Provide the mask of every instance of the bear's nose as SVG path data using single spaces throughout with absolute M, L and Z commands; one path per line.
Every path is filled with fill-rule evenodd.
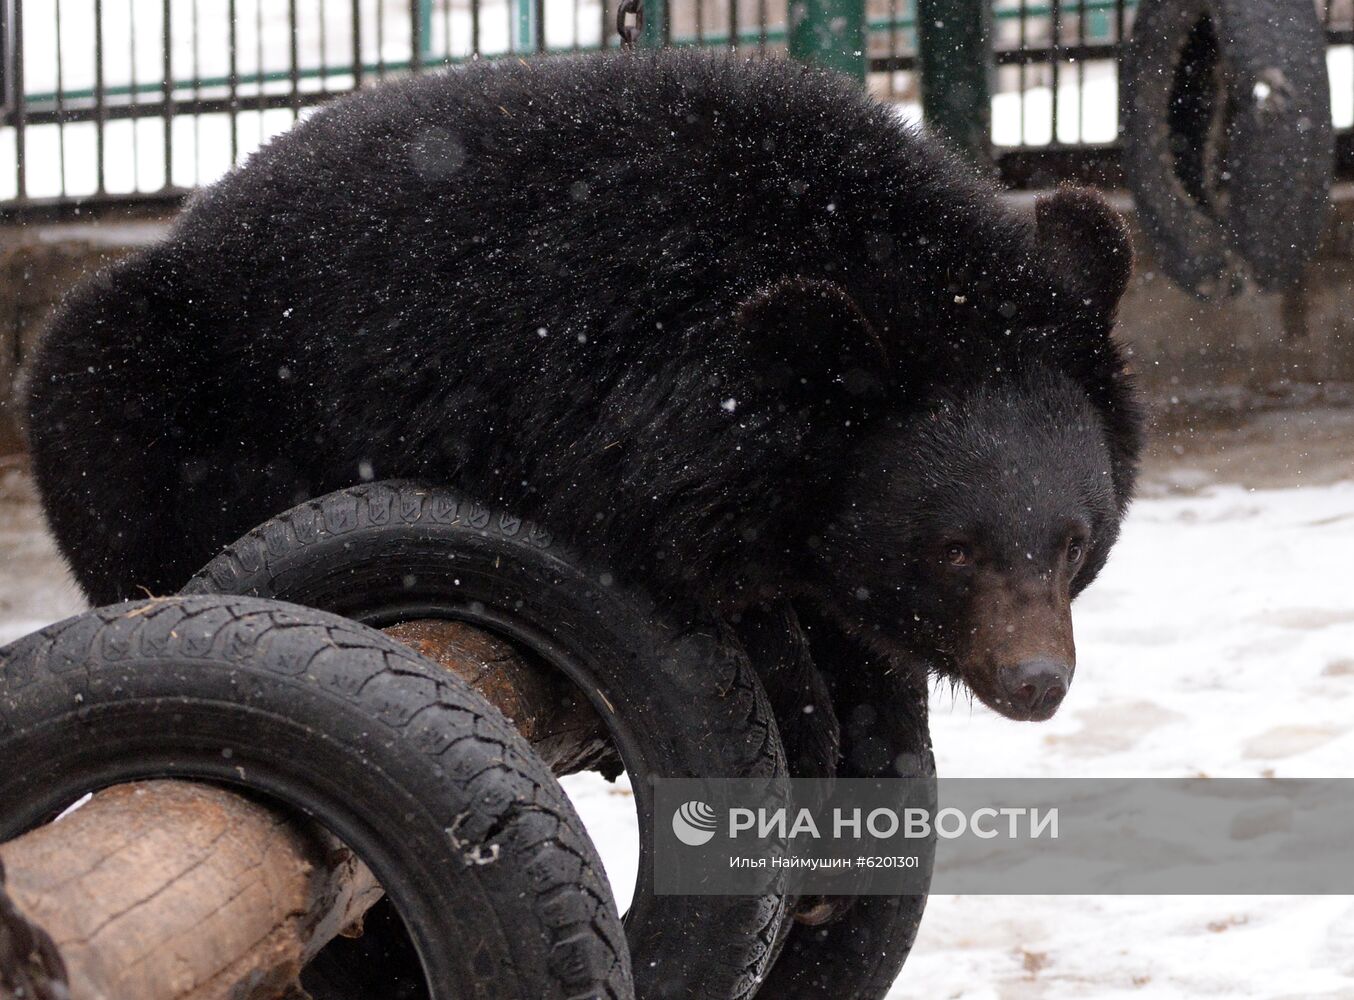
M 1003 683 L 1014 706 L 1031 719 L 1042 720 L 1052 716 L 1062 701 L 1067 691 L 1072 671 L 1070 665 L 1047 659 L 1037 659 L 1024 662 L 1004 672 Z

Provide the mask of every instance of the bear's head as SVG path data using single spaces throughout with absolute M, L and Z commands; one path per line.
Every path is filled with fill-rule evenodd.
M 1117 536 L 1121 513 L 1104 421 L 1083 390 L 1063 373 L 1041 367 L 964 392 L 942 391 L 919 413 L 906 418 L 887 418 L 862 441 L 840 515 L 827 527 L 820 545 L 818 572 L 836 616 L 851 632 L 887 654 L 926 662 L 940 674 L 963 682 L 984 703 L 1010 718 L 1040 720 L 1052 716 L 1066 693 L 1076 665 L 1070 602 L 1096 576 Z
M 837 386 L 861 403 L 852 417 L 864 425 L 851 445 L 850 472 L 837 483 L 836 515 L 810 545 L 809 595 L 850 634 L 896 660 L 925 663 L 938 674 L 963 683 L 986 705 L 1015 720 L 1050 718 L 1065 697 L 1076 666 L 1070 602 L 1092 581 L 1107 559 L 1131 494 L 1140 441 L 1140 419 L 1121 356 L 1110 337 L 1115 308 L 1131 273 L 1131 249 L 1122 220 L 1095 194 L 1071 189 L 1041 200 L 1031 247 L 1031 294 L 1055 301 L 1052 307 L 1030 306 L 1009 321 L 998 315 L 988 329 L 970 327 L 941 350 L 909 351 L 897 359 L 873 332 L 877 327 L 842 289 L 815 287 L 813 294 L 834 304 L 817 310 L 818 329 L 834 328 Z M 948 330 L 927 331 L 931 342 L 946 341 Z

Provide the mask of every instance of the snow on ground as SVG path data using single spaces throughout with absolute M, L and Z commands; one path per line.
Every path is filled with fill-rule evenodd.
M 941 690 L 933 698 L 933 730 L 939 773 L 948 777 L 1256 777 L 1354 777 L 1354 463 L 1342 448 L 1320 468 L 1303 469 L 1300 446 L 1287 440 L 1153 469 L 1142 500 L 1134 505 L 1110 563 L 1075 607 L 1079 666 L 1068 700 L 1054 720 L 1041 724 L 1014 723 Z M 1354 897 L 933 896 L 914 950 L 889 1000 L 981 1000 L 1245 997 L 1263 998 L 1354 997 Z M 635 823 L 629 801 L 592 775 L 569 778 L 566 784 L 598 841 L 620 899 L 628 898 L 635 864 Z M 1250 488 L 1245 481 L 1300 482 L 1310 478 L 1321 485 Z
M 1010 722 L 945 690 L 935 695 L 933 729 L 939 768 L 943 776 L 1354 776 L 1354 427 L 1349 414 L 1270 418 L 1271 427 L 1218 448 L 1199 444 L 1184 460 L 1156 461 L 1106 571 L 1075 607 L 1080 664 L 1068 701 L 1053 721 L 1034 725 Z M 1354 897 L 936 896 L 931 899 L 917 944 L 891 1000 L 983 1000 L 1244 997 L 1267 998 L 1354 998 Z M 82 606 L 43 533 L 26 476 L 0 470 L 0 643 Z M 598 844 L 622 906 L 631 894 L 636 862 L 635 818 L 626 785 L 583 774 L 565 781 Z M 1306 443 L 1339 427 L 1335 446 Z

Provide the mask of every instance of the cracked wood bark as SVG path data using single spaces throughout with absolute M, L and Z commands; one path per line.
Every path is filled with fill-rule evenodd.
M 270 1000 L 297 995 L 296 977 L 302 965 L 339 932 L 359 926 L 362 915 L 381 895 L 369 870 L 323 831 L 228 790 L 181 781 L 146 781 L 106 789 L 69 815 L 0 847 L 8 892 L 19 912 L 50 935 L 66 966 L 72 1000 Z M 604 727 L 589 705 L 562 676 L 502 640 L 457 622 L 423 621 L 393 626 L 386 631 L 465 679 L 515 723 L 539 755 L 560 775 L 608 763 L 609 749 Z M 0 1000 L 15 1000 L 4 984 L 6 969 L 0 969 Z

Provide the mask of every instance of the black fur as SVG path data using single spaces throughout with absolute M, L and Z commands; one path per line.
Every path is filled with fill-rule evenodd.
M 823 572 L 813 580 L 821 604 L 834 605 L 834 597 L 867 580 L 884 581 L 886 586 L 862 592 L 854 605 L 837 604 L 836 618 L 846 623 L 850 632 L 888 655 L 924 653 L 933 668 L 958 676 L 959 647 L 985 609 L 965 607 L 973 596 L 974 582 L 944 564 L 943 547 L 957 539 L 973 551 L 974 563 L 1014 583 L 1052 578 L 1069 534 L 1085 534 L 1086 554 L 1077 570 L 1062 581 L 1065 601 L 1079 594 L 1099 572 L 1118 536 L 1120 515 L 1105 428 L 1083 391 L 1065 375 L 1040 366 L 1006 375 L 997 373 L 979 385 L 939 393 L 919 413 L 884 419 L 868 441 L 844 491 L 858 500 L 827 527 L 821 543 Z M 1018 630 L 1032 622 L 1002 621 Z
M 292 503 L 368 478 L 406 477 L 444 483 L 549 524 L 644 586 L 729 610 L 807 592 L 829 608 L 893 586 L 876 559 L 861 558 L 856 581 L 839 556 L 867 543 L 875 524 L 841 539 L 844 514 L 870 506 L 887 522 L 910 496 L 861 474 L 889 447 L 911 455 L 918 418 L 997 393 L 1014 400 L 1014 419 L 994 433 L 1067 418 L 1096 427 L 1090 462 L 1108 461 L 1111 482 L 1101 560 L 1132 489 L 1139 423 L 1110 329 L 1130 259 L 1121 224 L 1093 194 L 1063 192 L 1040 207 L 1040 225 L 1001 206 L 995 190 L 843 79 L 787 62 L 668 52 L 478 65 L 360 93 L 329 105 L 196 198 L 167 238 L 80 288 L 64 306 L 33 365 L 28 413 L 35 471 L 50 523 L 81 584 L 96 603 L 176 589 L 223 545 Z M 841 540 L 824 570 L 823 539 Z M 1038 434 L 1011 447 L 1039 453 Z

